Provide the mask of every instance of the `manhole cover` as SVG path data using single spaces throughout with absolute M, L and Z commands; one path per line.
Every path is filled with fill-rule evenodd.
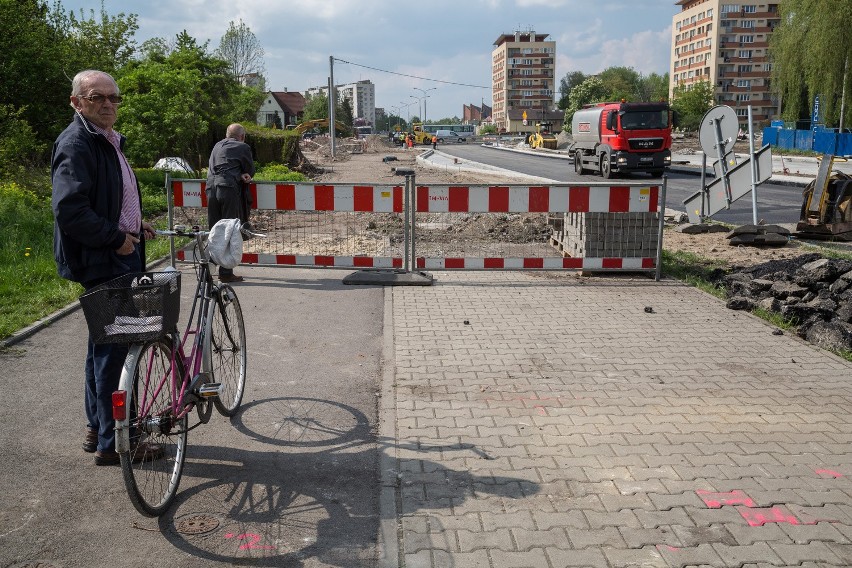
M 185 517 L 176 523 L 176 529 L 178 533 L 185 534 L 202 534 L 213 531 L 219 527 L 220 523 L 219 519 L 210 515 L 200 514 Z

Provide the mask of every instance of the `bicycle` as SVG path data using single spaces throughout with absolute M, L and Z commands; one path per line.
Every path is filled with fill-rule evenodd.
M 154 517 L 166 513 L 175 498 L 184 467 L 188 431 L 210 421 L 213 406 L 224 416 L 233 417 L 239 408 L 244 394 L 247 359 L 245 328 L 240 304 L 232 285 L 214 282 L 211 271 L 212 262 L 204 241 L 209 232 L 177 226 L 172 230 L 157 230 L 158 235 L 195 238 L 194 261 L 197 284 L 190 315 L 182 335 L 178 330 L 180 283 L 180 272 L 174 271 L 128 274 L 93 289 L 80 298 L 94 342 L 122 342 L 131 344 L 123 368 L 118 390 L 113 393 L 113 415 L 116 425 L 116 450 L 119 454 L 124 483 L 133 506 L 143 515 Z M 248 236 L 264 236 L 243 227 L 241 231 Z M 190 426 L 189 416 L 195 410 L 198 422 Z

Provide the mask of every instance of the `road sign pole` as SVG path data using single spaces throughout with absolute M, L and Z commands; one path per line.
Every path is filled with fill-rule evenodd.
M 753 211 L 753 224 L 757 225 L 758 221 L 757 204 L 756 190 L 757 182 L 757 159 L 755 155 L 754 144 L 752 106 L 748 104 L 748 125 L 749 149 L 751 165 L 751 192 Z

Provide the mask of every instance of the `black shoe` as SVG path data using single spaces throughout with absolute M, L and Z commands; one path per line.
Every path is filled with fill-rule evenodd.
M 244 278 L 235 274 L 229 274 L 231 275 L 225 274 L 226 275 L 219 274 L 219 280 L 224 283 L 243 282 Z

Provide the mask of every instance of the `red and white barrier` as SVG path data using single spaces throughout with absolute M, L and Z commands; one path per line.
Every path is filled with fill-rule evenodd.
M 655 185 L 616 185 L 610 186 L 578 185 L 541 185 L 533 186 L 511 185 L 474 185 L 470 186 L 417 184 L 415 191 L 415 213 L 656 213 L 660 205 L 660 187 Z M 253 209 L 288 211 L 364 212 L 403 214 L 403 185 L 328 184 L 256 182 L 249 185 L 253 198 Z M 416 269 L 520 270 L 529 269 L 562 270 L 654 270 L 656 258 L 599 258 L 554 256 L 544 257 L 503 258 L 499 257 L 477 258 L 468 257 L 415 258 Z M 393 257 L 276 254 L 272 253 L 247 254 L 241 259 L 244 264 L 260 264 L 362 268 L 403 268 L 403 258 Z M 171 180 L 174 207 L 207 208 L 205 180 Z M 187 260 L 183 250 L 176 254 L 179 260 Z
M 416 192 L 417 212 L 540 212 L 545 213 L 584 212 L 657 212 L 659 197 L 659 186 L 608 186 L 602 187 L 582 186 L 425 186 L 418 185 Z
M 266 210 L 299 211 L 378 212 L 394 212 L 401 213 L 403 209 L 403 186 L 383 185 L 337 184 L 333 185 L 319 184 L 289 184 L 256 182 L 249 185 L 253 198 L 253 209 Z M 206 182 L 198 180 L 174 180 L 172 184 L 175 207 L 207 207 Z

